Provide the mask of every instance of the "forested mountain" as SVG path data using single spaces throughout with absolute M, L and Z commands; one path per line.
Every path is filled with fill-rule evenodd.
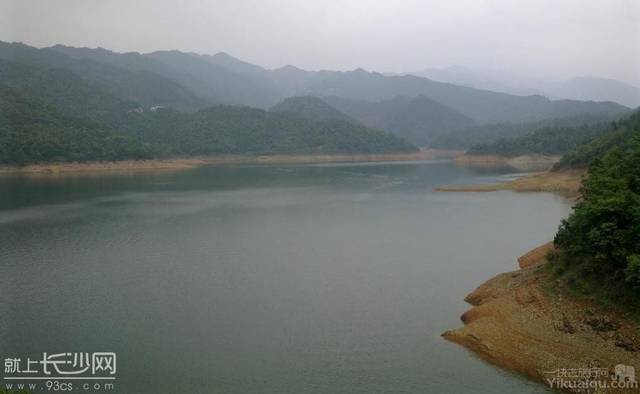
M 467 151 L 467 155 L 497 155 L 510 157 L 524 155 L 562 155 L 576 148 L 593 140 L 604 133 L 608 126 L 601 124 L 587 125 L 576 127 L 546 127 L 525 135 L 513 138 L 503 138 L 491 143 L 482 144 L 476 145 Z
M 76 49 L 81 52 L 94 54 L 95 58 L 85 57 L 77 59 L 60 52 L 60 46 L 42 49 L 38 49 L 21 44 L 9 44 L 0 42 L 0 59 L 43 68 L 66 68 L 90 82 L 120 97 L 136 101 L 143 105 L 154 106 L 173 106 L 177 108 L 196 108 L 206 105 L 207 101 L 199 97 L 187 88 L 172 79 L 167 78 L 150 68 L 140 66 L 127 68 L 114 65 L 112 52 L 101 49 Z M 136 54 L 117 54 L 118 58 L 135 65 L 140 59 L 140 55 Z
M 23 63 L 11 62 L 0 60 L 0 82 L 20 92 L 24 95 L 33 97 L 45 102 L 48 102 L 55 106 L 57 110 L 71 116 L 101 117 L 108 114 L 123 113 L 141 106 L 134 101 L 120 98 L 104 89 L 99 85 L 91 83 L 80 77 L 68 68 L 46 68 Z
M 549 256 L 555 272 L 576 290 L 588 296 L 630 307 L 638 304 L 640 297 L 640 114 L 636 114 L 583 148 L 577 149 L 572 159 L 564 164 L 583 165 L 590 163 L 587 175 L 583 182 L 582 197 L 567 220 L 563 220 L 554 242 L 559 251 Z
M 369 127 L 392 132 L 420 146 L 437 146 L 447 140 L 450 147 L 467 146 L 469 140 L 485 142 L 482 131 L 465 138 L 449 138 L 492 122 L 518 122 L 541 121 L 568 116 L 615 117 L 629 110 L 625 107 L 608 102 L 551 101 L 539 96 L 520 97 L 437 82 L 413 76 L 388 76 L 359 69 L 347 72 L 324 71 L 312 72 L 289 66 L 274 70 L 268 70 L 221 53 L 212 56 L 174 51 L 159 51 L 147 54 L 114 52 L 104 49 L 75 48 L 60 45 L 39 49 L 22 44 L 0 43 L 0 82 L 27 100 L 34 99 L 66 116 L 88 120 L 103 129 L 134 133 L 153 123 L 160 113 L 149 113 L 149 107 L 170 107 L 161 112 L 180 130 L 196 133 L 193 119 L 214 122 L 213 115 L 221 116 L 224 129 L 199 126 L 220 137 L 220 149 L 204 143 L 209 153 L 255 151 L 234 143 L 248 143 L 238 129 L 236 137 L 227 132 L 235 127 L 224 119 L 235 116 L 237 110 L 200 111 L 213 105 L 228 104 L 268 108 L 287 97 L 298 95 L 322 96 L 330 104 L 322 109 L 318 101 L 306 98 L 309 108 L 295 107 L 297 114 L 254 112 L 244 107 L 249 123 L 272 137 L 277 134 L 272 130 L 279 121 L 284 125 L 282 134 L 290 143 L 273 142 L 255 134 L 263 152 L 358 151 L 410 149 L 408 145 L 392 139 L 385 139 L 389 146 L 383 149 L 378 143 L 385 138 L 370 130 L 368 135 L 378 142 L 356 141 L 366 127 L 337 123 L 332 119 L 355 120 Z M 335 142 L 314 146 L 300 140 L 289 128 L 308 127 L 296 133 L 316 133 L 330 139 L 334 136 L 331 130 L 346 136 L 345 146 Z M 183 154 L 194 149 L 179 150 L 175 145 L 169 150 L 164 146 L 156 152 Z M 138 142 L 152 144 L 165 143 L 150 138 L 148 133 Z M 174 109 L 195 113 L 192 118 Z M 501 132 L 506 133 L 515 128 L 506 125 Z
M 370 127 L 387 130 L 419 146 L 428 146 L 438 137 L 474 125 L 474 121 L 454 110 L 424 96 L 410 97 L 396 97 L 390 100 L 384 100 L 373 102 L 349 99 L 332 96 L 323 98 L 332 106 Z
M 270 112 L 247 107 L 217 106 L 190 113 L 170 108 L 145 108 L 136 102 L 116 96 L 95 83 L 86 80 L 67 68 L 47 68 L 39 65 L 0 61 L 0 163 L 22 164 L 55 161 L 114 160 L 122 159 L 215 154 L 336 153 L 378 153 L 412 151 L 417 148 L 390 134 L 340 120 L 312 121 L 295 114 Z
M 503 138 L 516 138 L 541 128 L 542 123 L 547 123 L 547 121 L 541 121 L 537 122 L 515 123 L 504 123 L 477 125 L 457 130 L 453 130 L 449 133 L 438 136 L 430 143 L 430 147 L 438 149 L 467 149 L 479 144 L 487 144 Z
M 544 129 L 556 129 L 561 130 L 587 127 L 585 128 L 590 128 L 596 125 L 604 125 L 619 120 L 624 117 L 620 115 L 606 116 L 608 115 L 584 115 L 580 116 L 567 117 L 533 122 L 517 123 L 505 123 L 478 125 L 448 133 L 439 137 L 429 145 L 430 147 L 444 149 L 458 148 L 467 149 L 480 145 L 487 147 L 500 140 L 504 140 L 517 139 Z
M 498 134 L 486 135 L 483 140 L 490 142 L 479 142 L 468 148 L 467 155 L 489 155 L 514 156 L 534 154 L 545 155 L 564 155 L 560 165 L 586 167 L 594 156 L 601 155 L 613 146 L 612 142 L 626 136 L 616 137 L 625 124 L 633 122 L 634 116 L 630 118 L 617 116 L 613 117 L 583 116 L 524 124 L 496 125 L 496 129 L 492 130 L 490 125 L 480 126 L 479 129 L 486 129 L 490 132 L 499 132 L 503 134 L 497 138 Z M 462 131 L 465 135 L 470 134 L 474 129 Z M 474 139 L 466 137 L 467 142 Z
M 415 147 L 389 133 L 338 120 L 312 121 L 293 114 L 275 113 L 247 107 L 225 106 L 215 106 L 191 114 L 179 113 L 171 109 L 167 109 L 144 115 L 136 131 L 141 136 L 143 141 L 157 141 L 171 146 L 177 154 L 197 155 L 216 154 L 278 154 L 291 153 L 314 154 L 347 153 L 378 153 L 415 151 Z
M 251 75 L 230 70 L 213 62 L 205 57 L 176 51 L 157 51 L 143 56 L 158 61 L 176 72 L 175 80 L 196 93 L 200 96 L 212 101 L 221 103 L 266 108 L 276 103 L 281 96 L 271 80 L 259 75 Z
M 246 105 L 263 107 L 271 103 L 276 97 L 275 91 L 268 81 L 239 74 L 218 65 L 203 56 L 175 51 L 159 51 L 148 54 L 130 53 L 121 54 L 103 49 L 76 48 L 57 45 L 50 48 L 55 51 L 66 55 L 78 61 L 88 60 L 104 63 L 132 73 L 149 72 L 179 85 L 199 98 L 199 106 L 191 102 L 186 102 L 180 107 L 196 109 L 212 104 L 220 103 Z M 159 96 L 155 102 L 148 105 L 163 105 Z
M 310 72 L 290 66 L 275 70 L 268 70 L 221 53 L 213 56 L 171 51 L 159 51 L 148 54 L 112 52 L 104 49 L 73 48 L 58 45 L 50 48 L 38 49 L 21 44 L 0 43 L 0 58 L 28 63 L 34 62 L 51 67 L 66 67 L 92 82 L 100 83 L 103 88 L 121 97 L 132 99 L 144 105 L 162 105 L 194 109 L 218 103 L 246 105 L 264 108 L 271 107 L 286 97 L 306 95 L 330 96 L 369 101 L 390 100 L 398 96 L 416 97 L 421 95 L 453 109 L 479 123 L 525 122 L 588 114 L 616 114 L 624 112 L 628 108 L 612 103 L 599 103 L 564 100 L 552 101 L 540 96 L 517 96 L 443 83 L 415 76 L 389 76 L 360 69 L 346 72 L 328 71 Z
M 352 99 L 374 101 L 391 99 L 397 96 L 407 96 L 412 97 L 423 95 L 455 110 L 479 123 L 518 122 L 525 122 L 588 114 L 609 115 L 624 113 L 629 108 L 610 102 L 585 102 L 566 100 L 553 101 L 541 96 L 515 96 L 502 93 L 497 93 L 432 81 L 427 79 L 413 76 L 388 76 L 360 70 L 346 72 L 319 71 L 307 84 L 304 94 L 323 96 L 335 96 Z
M 604 133 L 588 143 L 577 147 L 565 155 L 555 167 L 555 169 L 570 168 L 586 168 L 597 159 L 602 157 L 609 151 L 613 149 L 626 149 L 627 144 L 634 138 L 640 138 L 640 112 L 636 111 L 633 115 L 626 119 L 613 123 L 611 127 Z
M 65 115 L 54 107 L 40 100 L 26 96 L 11 88 L 0 84 L 0 163 L 20 164 L 55 161 L 116 160 L 130 158 L 148 158 L 161 153 L 158 147 L 153 147 L 132 136 L 115 130 L 106 125 L 94 122 L 88 119 Z
M 340 120 L 357 124 L 358 121 L 329 105 L 320 98 L 312 96 L 299 96 L 287 98 L 270 109 L 271 112 L 287 113 L 296 114 L 304 118 L 312 120 Z

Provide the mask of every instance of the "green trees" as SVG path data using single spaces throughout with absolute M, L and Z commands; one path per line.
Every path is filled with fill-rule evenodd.
M 595 160 L 602 157 L 609 151 L 614 148 L 624 148 L 640 128 L 640 112 L 637 112 L 628 118 L 617 122 L 612 122 L 612 127 L 589 143 L 580 146 L 565 155 L 556 166 L 556 169 L 569 168 L 586 168 Z
M 55 108 L 41 101 L 21 94 L 13 89 L 0 85 L 0 163 L 9 164 L 21 164 L 57 161 L 116 160 L 130 158 L 147 158 L 155 155 L 152 147 L 133 137 L 88 120 L 63 114 Z
M 269 112 L 288 113 L 293 113 L 306 119 L 315 120 L 340 120 L 356 124 L 359 122 L 354 119 L 325 103 L 322 99 L 312 96 L 297 96 L 286 98 L 282 101 L 271 108 Z
M 409 97 L 398 96 L 392 99 L 377 101 L 370 101 L 350 99 L 341 97 L 332 96 L 323 98 L 330 105 L 363 124 L 373 128 L 389 131 L 419 146 L 431 146 L 436 139 L 450 134 L 455 131 L 475 125 L 473 120 L 455 110 L 425 96 Z
M 551 126 L 542 128 L 531 133 L 515 138 L 503 138 L 490 143 L 475 145 L 466 152 L 471 155 L 490 155 L 515 156 L 535 154 L 544 155 L 561 155 L 570 151 L 583 144 L 588 143 L 606 130 L 606 127 L 602 125 L 585 125 L 577 127 L 557 127 Z
M 254 108 L 230 106 L 216 106 L 190 114 L 168 109 L 140 114 L 130 114 L 131 121 L 126 126 L 143 141 L 168 146 L 173 154 L 181 155 L 234 154 L 285 154 L 290 153 L 305 154 L 406 152 L 416 150 L 413 146 L 389 133 L 375 130 L 340 120 L 330 120 L 314 121 L 289 113 L 274 113 Z
M 635 129 L 635 135 L 628 139 L 624 145 L 611 150 L 601 158 L 594 160 L 584 181 L 582 200 L 577 204 L 569 218 L 563 221 L 555 238 L 555 244 L 560 248 L 560 259 L 555 262 L 576 273 L 581 277 L 593 280 L 602 286 L 633 294 L 636 299 L 640 294 L 640 129 Z
M 412 151 L 418 148 L 390 134 L 340 120 L 311 120 L 292 113 L 274 113 L 247 107 L 217 106 L 190 113 L 168 108 L 156 110 L 144 109 L 137 103 L 120 98 L 84 80 L 67 69 L 44 69 L 0 61 L 0 164 L 27 164 L 31 163 L 133 159 L 216 154 L 287 154 L 376 153 Z

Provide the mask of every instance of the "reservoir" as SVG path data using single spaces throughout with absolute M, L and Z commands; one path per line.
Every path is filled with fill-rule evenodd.
M 545 387 L 488 364 L 461 347 L 441 339 L 441 332 L 461 325 L 459 317 L 469 307 L 462 299 L 494 274 L 517 269 L 516 257 L 553 238 L 561 219 L 569 215 L 570 201 L 547 193 L 440 193 L 432 191 L 435 186 L 495 182 L 517 176 L 508 170 L 463 168 L 446 161 L 429 162 L 282 166 L 212 166 L 174 172 L 135 173 L 116 175 L 10 176 L 0 177 L 0 357 L 42 358 L 42 353 L 87 352 L 113 352 L 117 354 L 116 393 L 544 393 Z

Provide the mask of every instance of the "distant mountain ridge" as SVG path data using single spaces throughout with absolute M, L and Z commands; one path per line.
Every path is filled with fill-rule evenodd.
M 327 103 L 370 127 L 389 131 L 419 146 L 428 146 L 438 137 L 454 131 L 470 127 L 476 125 L 474 121 L 453 109 L 439 103 L 424 96 L 409 97 L 399 96 L 389 100 L 373 101 L 355 100 L 333 96 L 323 98 Z
M 407 75 L 411 75 L 428 78 L 435 81 L 454 84 L 484 90 L 521 96 L 534 95 L 546 95 L 543 91 L 533 88 L 537 84 L 533 81 L 524 79 L 519 76 L 514 76 L 507 72 L 501 70 L 481 69 L 473 69 L 461 66 L 451 66 L 439 68 L 428 68 L 421 71 L 409 72 L 403 74 Z
M 53 67 L 66 67 L 115 94 L 149 105 L 164 105 L 194 110 L 213 104 L 227 104 L 269 108 L 287 97 L 311 95 L 321 97 L 330 96 L 369 101 L 391 100 L 398 96 L 424 96 L 454 110 L 478 123 L 524 122 L 588 114 L 614 114 L 629 111 L 626 107 L 608 102 L 595 103 L 570 100 L 553 101 L 541 96 L 517 96 L 449 84 L 409 75 L 389 76 L 360 69 L 345 72 L 331 71 L 305 71 L 291 66 L 270 70 L 240 60 L 226 54 L 202 55 L 177 51 L 159 51 L 147 54 L 133 53 L 118 53 L 102 49 L 76 48 L 58 45 L 48 48 L 38 49 L 22 44 L 0 43 L 0 59 L 13 60 Z
M 585 101 L 611 101 L 632 108 L 640 107 L 640 87 L 612 79 L 588 76 L 576 77 L 563 81 L 547 81 L 524 77 L 500 70 L 490 70 L 474 69 L 458 66 L 440 68 L 431 68 L 416 72 L 411 72 L 406 74 L 424 77 L 437 81 L 517 95 L 540 95 L 556 99 L 567 99 Z
M 532 121 L 585 114 L 601 113 L 606 114 L 627 112 L 629 108 L 613 103 L 600 103 L 565 100 L 553 101 L 541 96 L 514 96 L 432 81 L 428 79 L 412 76 L 385 76 L 381 74 L 358 69 L 354 71 L 344 72 L 320 71 L 313 75 L 305 85 L 304 95 L 335 96 L 357 100 L 376 101 L 392 99 L 398 96 L 425 96 L 455 110 L 479 123 L 512 122 Z
M 228 122 L 235 110 L 201 113 L 203 109 L 221 105 L 244 106 L 272 110 L 263 115 L 244 109 L 244 113 L 263 127 L 276 127 L 276 118 L 285 122 L 283 128 L 300 127 L 288 147 L 271 144 L 265 136 L 257 137 L 264 144 L 262 152 L 290 152 L 313 149 L 300 137 L 315 130 L 333 143 L 317 145 L 329 149 L 380 151 L 409 148 L 395 140 L 371 134 L 374 129 L 390 132 L 410 143 L 423 147 L 465 148 L 475 144 L 493 141 L 497 137 L 512 137 L 530 132 L 529 124 L 560 119 L 591 119 L 598 121 L 617 118 L 629 112 L 629 108 L 612 102 L 594 102 L 570 100 L 551 100 L 539 95 L 519 96 L 434 81 L 410 75 L 385 75 L 360 69 L 349 71 L 307 71 L 291 66 L 270 70 L 235 58 L 225 53 L 207 55 L 170 50 L 143 54 L 134 52 L 120 53 L 101 48 L 77 48 L 60 45 L 40 49 L 17 43 L 0 42 L 0 82 L 22 94 L 43 100 L 47 106 L 56 101 L 55 109 L 76 111 L 64 113 L 70 116 L 87 116 L 109 129 L 131 130 L 131 124 L 140 121 L 129 115 L 114 118 L 107 109 L 111 105 L 125 105 L 128 112 L 160 107 L 167 121 L 184 130 L 197 134 L 192 118 L 213 122 L 216 115 L 224 118 L 225 129 L 211 129 L 222 149 L 208 142 L 208 152 L 241 152 L 248 140 L 226 133 L 234 127 Z M 37 93 L 38 80 L 13 80 L 10 74 L 17 68 L 38 69 L 38 78 L 53 78 L 51 83 L 42 85 Z M 355 143 L 359 132 L 378 142 L 373 145 Z M 65 92 L 59 88 L 78 77 L 83 81 Z M 191 152 L 195 148 L 177 148 L 154 150 L 154 152 Z M 350 140 L 343 146 L 333 139 L 340 135 Z M 150 123 L 161 117 L 146 114 L 141 117 Z M 199 114 L 191 118 L 170 109 Z M 151 134 L 145 134 L 145 139 L 159 146 Z M 198 135 L 193 141 L 202 141 L 213 136 Z M 146 129 L 143 121 L 135 127 Z M 109 104 L 114 97 L 119 104 Z M 60 98 L 71 99 L 65 104 Z M 155 125 L 159 130 L 167 126 Z
M 181 156 L 233 154 L 254 155 L 285 154 L 367 154 L 409 152 L 417 151 L 416 147 L 389 133 L 344 121 L 332 120 L 309 120 L 295 114 L 270 112 L 260 109 L 243 106 L 218 105 L 189 112 L 158 106 L 149 107 L 107 90 L 100 81 L 79 75 L 77 70 L 61 66 L 64 62 L 57 62 L 55 67 L 49 67 L 38 61 L 27 63 L 0 58 L 0 164 L 21 164 L 56 162 L 104 160 L 143 159 Z M 119 71 L 112 78 L 117 78 L 128 73 Z M 94 72 L 94 64 L 88 61 L 89 71 Z M 20 56 L 21 61 L 30 59 Z
M 314 120 L 338 120 L 358 124 L 358 121 L 333 107 L 328 104 L 320 98 L 312 96 L 298 96 L 287 98 L 270 109 L 271 112 L 288 113 L 296 114 L 307 119 Z
M 619 103 L 632 108 L 640 107 L 640 88 L 635 86 L 611 79 L 590 77 L 577 77 L 563 82 L 552 84 L 547 88 L 553 96 L 579 100 L 610 101 Z

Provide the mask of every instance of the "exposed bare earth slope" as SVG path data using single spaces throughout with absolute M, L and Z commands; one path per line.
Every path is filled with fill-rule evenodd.
M 528 155 L 518 156 L 483 155 L 475 155 L 465 154 L 455 158 L 456 163 L 466 166 L 475 167 L 485 167 L 508 166 L 521 171 L 542 171 L 550 169 L 556 163 L 560 160 L 561 156 Z
M 568 170 L 564 171 L 549 171 L 527 175 L 505 183 L 469 186 L 442 186 L 435 189 L 436 191 L 449 192 L 489 192 L 503 190 L 510 190 L 520 192 L 557 192 L 568 196 L 575 197 L 579 194 L 582 178 L 584 175 L 584 170 Z
M 545 255 L 553 246 L 548 243 L 519 258 L 522 268 L 517 271 L 500 274 L 483 284 L 465 298 L 473 307 L 462 315 L 463 327 L 443 333 L 443 337 L 466 347 L 493 364 L 521 373 L 532 379 L 548 384 L 548 380 L 566 372 L 599 371 L 613 372 L 617 364 L 640 367 L 640 329 L 637 325 L 612 312 L 605 310 L 594 302 L 577 299 L 568 295 L 566 290 L 553 279 L 546 266 Z M 599 388 L 588 392 L 640 392 L 636 389 L 629 391 Z M 563 391 L 580 392 L 577 388 L 555 386 Z M 610 383 L 611 376 L 597 378 Z M 562 377 L 565 382 L 574 380 Z

